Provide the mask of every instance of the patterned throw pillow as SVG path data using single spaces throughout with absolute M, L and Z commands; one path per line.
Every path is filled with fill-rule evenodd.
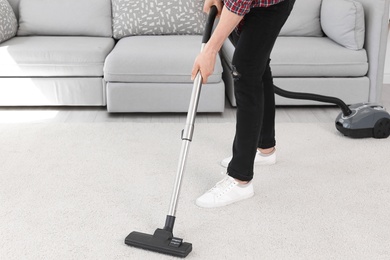
M 206 17 L 203 11 L 204 0 L 112 0 L 113 22 L 113 30 L 114 38 L 119 39 L 127 36 L 136 35 L 185 35 L 202 34 Z
M 18 23 L 16 17 L 12 8 L 8 2 L 7 0 L 0 0 L 0 15 L 1 13 L 0 20 L 0 43 L 5 41 L 15 36 L 17 31 L 18 25 Z

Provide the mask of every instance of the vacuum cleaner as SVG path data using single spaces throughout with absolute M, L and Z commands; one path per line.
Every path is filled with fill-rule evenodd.
M 166 217 L 165 225 L 163 228 L 155 230 L 154 234 L 147 234 L 135 231 L 131 232 L 126 238 L 124 242 L 128 245 L 160 253 L 181 257 L 186 257 L 192 250 L 192 243 L 184 242 L 182 238 L 174 237 L 173 233 L 177 204 L 184 170 L 190 144 L 193 135 L 195 118 L 199 100 L 202 84 L 202 78 L 200 72 L 198 72 L 194 81 L 189 107 L 187 115 L 186 124 L 181 136 L 182 144 L 175 182 L 168 215 Z M 208 16 L 203 35 L 201 51 L 202 51 L 205 45 L 210 38 L 215 18 L 218 11 L 216 6 L 212 6 Z
M 173 234 L 173 229 L 176 217 L 177 204 L 190 143 L 193 135 L 195 118 L 199 100 L 202 84 L 202 78 L 200 72 L 198 72 L 194 81 L 185 127 L 181 135 L 182 144 L 178 166 L 168 214 L 166 217 L 164 228 L 157 228 L 153 234 L 148 234 L 135 231 L 131 232 L 125 239 L 125 244 L 135 247 L 184 258 L 192 251 L 192 243 L 184 242 L 182 238 L 175 237 Z M 390 116 L 382 106 L 376 104 L 366 103 L 362 103 L 348 106 L 341 100 L 337 98 L 307 93 L 302 93 L 286 91 L 274 86 L 276 94 L 287 98 L 312 100 L 317 101 L 336 104 L 340 107 L 342 111 L 336 120 L 336 128 L 345 135 L 355 138 L 371 137 L 378 138 L 387 138 L 390 133 Z M 201 52 L 210 38 L 215 18 L 218 11 L 216 7 L 212 6 L 208 16 L 202 41 Z
M 318 101 L 338 105 L 342 111 L 336 118 L 335 123 L 337 130 L 345 136 L 353 138 L 362 138 L 373 137 L 378 139 L 387 138 L 390 134 L 390 115 L 383 106 L 375 103 L 359 103 L 348 106 L 341 100 L 338 98 L 308 93 L 291 92 L 281 89 L 276 86 L 274 86 L 275 93 L 281 96 L 292 99 L 300 99 Z

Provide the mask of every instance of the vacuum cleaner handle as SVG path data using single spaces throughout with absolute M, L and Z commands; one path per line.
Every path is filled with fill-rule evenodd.
M 210 9 L 203 34 L 202 43 L 207 43 L 211 36 L 212 31 L 215 19 L 217 14 L 218 14 L 218 10 L 216 6 L 214 4 Z
M 187 116 L 185 128 L 183 129 L 181 138 L 182 140 L 182 144 L 175 182 L 173 191 L 169 210 L 164 229 L 168 230 L 172 230 L 176 213 L 177 204 L 181 186 L 182 178 L 185 167 L 187 157 L 190 143 L 191 143 L 194 130 L 194 124 L 201 90 L 202 84 L 202 77 L 200 72 L 198 72 L 194 80 L 192 92 L 188 111 Z M 206 43 L 210 39 L 213 27 L 214 22 L 218 11 L 216 6 L 212 6 L 209 13 L 205 27 L 203 35 L 201 51 L 202 51 Z

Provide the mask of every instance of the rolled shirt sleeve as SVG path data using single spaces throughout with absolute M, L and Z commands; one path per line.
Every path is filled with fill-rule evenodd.
M 244 16 L 246 14 L 250 11 L 253 0 L 224 0 L 224 4 L 227 9 L 231 12 L 232 12 L 240 16 Z

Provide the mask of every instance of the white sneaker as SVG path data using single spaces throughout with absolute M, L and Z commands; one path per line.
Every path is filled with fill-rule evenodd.
M 276 149 L 275 149 L 269 154 L 264 154 L 260 152 L 259 153 L 258 149 L 254 160 L 254 165 L 272 165 L 276 163 Z M 232 160 L 232 156 L 226 158 L 221 161 L 221 166 L 227 168 L 231 160 Z
M 238 183 L 235 179 L 227 175 L 224 179 L 219 182 L 211 189 L 196 200 L 196 204 L 200 207 L 207 208 L 211 208 L 225 206 L 241 200 L 243 200 L 252 197 L 254 193 L 252 182 L 246 184 L 242 184 Z

